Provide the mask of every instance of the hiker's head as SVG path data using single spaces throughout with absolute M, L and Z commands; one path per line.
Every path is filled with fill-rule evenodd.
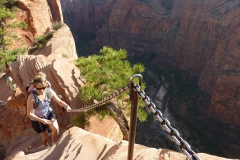
M 37 90 L 40 89 L 38 90 L 45 89 L 47 87 L 46 74 L 42 72 L 40 72 L 34 77 L 33 81 L 33 85 Z

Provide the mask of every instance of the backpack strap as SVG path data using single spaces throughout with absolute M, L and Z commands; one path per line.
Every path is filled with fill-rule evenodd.
M 27 93 L 25 100 L 24 105 L 27 106 L 27 101 L 29 96 L 32 92 L 35 101 L 34 102 L 35 104 L 36 100 L 37 95 L 36 97 L 37 93 L 34 93 L 33 94 L 32 91 L 32 90 L 28 92 Z M 35 90 L 35 92 L 36 92 L 36 91 Z
M 52 99 L 51 94 L 51 88 L 46 88 L 45 91 L 47 100 L 51 103 L 49 103 L 50 107 L 52 107 L 52 104 L 51 97 Z
M 46 90 L 46 98 L 51 101 L 51 89 L 50 88 L 46 88 L 45 92 Z
M 37 90 L 32 90 L 31 92 L 33 95 L 34 99 L 34 103 L 33 108 L 36 109 L 37 108 L 40 101 L 42 101 L 38 98 L 37 94 L 38 95 L 36 91 Z
M 31 92 L 27 92 L 26 99 L 25 97 L 24 105 L 27 106 L 27 101 L 29 96 Z

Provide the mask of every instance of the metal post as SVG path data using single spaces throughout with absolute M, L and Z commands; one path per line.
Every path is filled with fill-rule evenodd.
M 133 86 L 133 79 L 137 77 L 139 78 L 139 85 L 141 86 L 142 79 L 142 75 L 138 74 L 134 75 L 133 75 L 130 80 L 130 94 L 131 108 L 130 125 L 129 137 L 128 154 L 128 160 L 132 160 L 133 158 L 133 153 L 135 141 L 136 132 L 137 116 L 138 100 L 138 96 L 137 91 L 134 91 Z

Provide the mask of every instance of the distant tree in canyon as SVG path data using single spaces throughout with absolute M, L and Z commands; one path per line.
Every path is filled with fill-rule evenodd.
M 15 60 L 17 55 L 23 52 L 23 49 L 19 48 L 12 49 L 13 39 L 18 40 L 19 40 L 19 36 L 18 38 L 13 32 L 12 29 L 19 28 L 27 29 L 26 28 L 27 26 L 25 22 L 18 22 L 14 20 L 15 16 L 15 12 L 17 11 L 17 7 L 15 6 L 16 2 L 16 0 L 1 0 L 0 3 L 0 71 L 5 67 L 3 66 L 7 67 L 8 63 L 11 62 Z

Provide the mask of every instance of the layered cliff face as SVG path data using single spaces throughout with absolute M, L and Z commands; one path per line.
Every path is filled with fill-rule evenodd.
M 61 0 L 63 8 L 63 13 L 67 22 L 75 35 L 86 32 L 96 34 L 94 44 L 102 46 L 106 45 L 116 48 L 126 48 L 132 58 L 134 56 L 138 57 L 149 56 L 154 53 L 154 63 L 163 69 L 168 68 L 184 70 L 189 71 L 192 76 L 198 77 L 198 84 L 201 89 L 212 95 L 212 107 L 205 111 L 215 116 L 222 121 L 236 126 L 240 126 L 240 105 L 238 92 L 240 84 L 239 77 L 240 66 L 239 68 L 240 34 L 239 27 L 240 21 L 238 17 L 240 13 L 240 1 L 222 0 L 207 1 L 209 0 L 195 1 L 184 0 L 180 1 L 172 0 L 171 1 L 161 0 L 144 1 L 136 0 L 131 1 L 125 0 L 114 0 L 95 2 Z M 73 22 L 70 16 L 75 17 Z
M 73 33 L 75 41 L 78 42 L 78 36 L 81 34 L 88 33 L 90 32 L 94 34 L 102 28 L 102 25 L 107 23 L 111 12 L 116 0 L 106 1 L 95 1 L 94 3 L 90 3 L 87 1 L 65 0 L 61 0 L 61 3 L 63 7 L 63 11 L 65 19 L 65 23 L 71 26 L 71 30 Z M 74 13 L 76 14 L 71 14 Z
M 24 46 L 27 48 L 32 45 L 35 36 L 40 36 L 44 34 L 45 33 L 47 33 L 53 29 L 53 22 L 63 22 L 62 10 L 61 7 L 60 0 L 20 0 L 16 3 L 18 3 L 18 7 L 19 9 L 16 14 L 16 20 L 19 21 L 24 21 L 28 24 L 26 25 L 28 26 L 26 30 L 18 29 L 14 32 L 20 37 L 23 38 L 24 42 L 15 41 L 14 44 L 15 47 Z

